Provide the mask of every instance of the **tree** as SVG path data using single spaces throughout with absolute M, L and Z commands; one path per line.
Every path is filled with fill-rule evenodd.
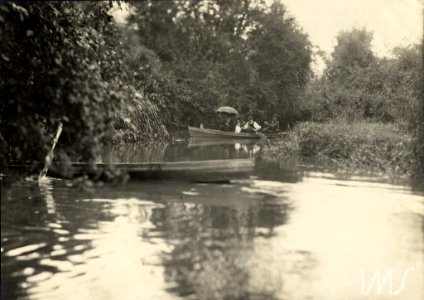
M 254 21 L 255 19 L 254 27 L 249 34 L 248 42 L 250 50 L 249 61 L 257 77 L 254 83 L 253 92 L 256 102 L 256 110 L 262 111 L 264 118 L 272 112 L 279 113 L 281 123 L 286 124 L 295 119 L 297 112 L 297 103 L 299 95 L 309 79 L 310 67 L 312 51 L 307 35 L 303 33 L 297 25 L 292 17 L 288 16 L 285 7 L 279 2 L 274 2 L 270 7 L 269 11 L 260 11 L 255 14 Z
M 34 170 L 39 168 L 52 144 L 52 135 L 59 124 L 63 123 L 63 130 L 57 155 L 61 160 L 86 161 L 93 161 L 100 149 L 102 139 L 112 134 L 117 120 L 131 111 L 138 102 L 133 100 L 135 92 L 131 87 L 132 79 L 124 63 L 125 53 L 120 45 L 120 33 L 108 11 L 110 7 L 104 2 L 77 3 L 73 2 L 23 2 L 18 4 L 8 3 L 0 5 L 0 25 L 1 49 L 0 66 L 2 75 L 0 81 L 0 92 L 2 99 L 0 106 L 0 140 L 3 144 L 0 151 L 1 167 L 12 161 L 23 163 L 34 162 Z
M 375 61 L 375 57 L 372 50 L 371 45 L 373 34 L 365 29 L 366 28 L 360 29 L 355 28 L 350 31 L 343 31 L 338 34 L 337 39 L 337 43 L 332 54 L 332 61 L 327 70 L 327 76 L 331 79 L 342 79 L 350 74 L 353 69 L 358 67 L 363 68 L 367 67 Z
M 128 28 L 136 28 L 140 43 L 156 53 L 161 62 L 161 71 L 170 75 L 162 77 L 173 78 L 175 83 L 164 97 L 160 97 L 167 105 L 162 107 L 172 106 L 173 102 L 182 101 L 182 109 L 189 107 L 191 117 L 186 122 L 198 123 L 200 118 L 213 122 L 213 110 L 220 105 L 234 105 L 244 114 L 253 113 L 258 117 L 264 119 L 269 117 L 278 108 L 282 123 L 287 123 L 294 116 L 299 92 L 306 83 L 311 59 L 310 42 L 297 26 L 293 18 L 289 18 L 283 5 L 276 2 L 269 7 L 262 1 L 236 0 L 238 1 L 175 1 L 171 2 L 155 1 L 136 2 L 135 9 L 129 20 Z M 171 92 L 174 88 L 183 90 L 184 97 L 179 97 L 177 92 Z M 162 113 L 166 115 L 166 107 Z
M 413 45 L 394 49 L 394 58 L 375 58 L 366 66 L 342 67 L 344 72 L 335 78 L 328 74 L 335 69 L 336 62 L 331 61 L 323 77 L 313 80 L 308 86 L 307 91 L 303 99 L 304 115 L 315 121 L 326 121 L 336 118 L 348 120 L 367 120 L 383 122 L 395 122 L 402 128 L 409 130 L 418 127 L 419 119 L 416 114 L 419 110 L 419 94 L 421 82 L 421 54 L 420 45 Z

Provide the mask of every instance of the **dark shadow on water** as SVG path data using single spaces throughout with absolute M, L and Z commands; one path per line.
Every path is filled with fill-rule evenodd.
M 233 198 L 227 197 L 228 205 L 211 206 L 206 203 L 191 203 L 180 201 L 167 202 L 164 209 L 155 209 L 152 215 L 152 222 L 156 225 L 154 231 L 158 231 L 164 234 L 166 239 L 170 239 L 174 244 L 174 249 L 169 253 L 165 253 L 163 257 L 166 281 L 178 283 L 168 290 L 173 293 L 195 299 L 273 299 L 277 297 L 270 291 L 263 291 L 253 290 L 249 283 L 251 270 L 247 262 L 254 247 L 254 240 L 258 237 L 272 238 L 274 228 L 282 225 L 286 222 L 288 208 L 283 199 L 267 195 L 256 195 L 250 199 L 237 199 L 237 195 Z M 145 232 L 144 238 L 149 238 L 149 234 L 156 236 L 156 232 Z M 239 203 L 244 200 L 248 203 Z M 234 203 L 231 201 L 236 198 Z
M 298 166 L 296 158 L 290 158 L 280 161 L 271 162 L 269 161 L 257 160 L 255 164 L 255 170 L 253 174 L 262 180 L 276 181 L 285 182 L 289 182 L 294 183 L 302 180 L 303 172 Z

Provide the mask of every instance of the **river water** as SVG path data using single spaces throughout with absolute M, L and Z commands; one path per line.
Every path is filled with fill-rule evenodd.
M 50 178 L 41 183 L 28 180 L 9 187 L 2 182 L 1 199 L 1 299 L 287 299 L 395 299 L 424 300 L 424 192 L 411 188 L 407 182 L 393 182 L 383 178 L 340 175 L 312 164 L 304 165 L 289 160 L 278 163 L 259 163 L 248 177 L 221 184 L 202 184 L 181 180 L 131 181 L 124 185 L 107 185 L 90 189 L 72 187 L 65 181 Z M 180 142 L 173 145 L 165 144 L 116 146 L 105 149 L 99 161 L 123 162 L 196 160 L 252 157 L 261 150 L 257 145 L 236 143 L 225 145 Z

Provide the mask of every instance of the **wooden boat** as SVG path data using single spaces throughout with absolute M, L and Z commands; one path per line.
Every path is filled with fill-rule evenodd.
M 215 160 L 193 161 L 161 162 L 120 163 L 96 163 L 94 167 L 98 170 L 105 169 L 112 167 L 124 171 L 132 178 L 140 178 L 161 179 L 165 178 L 191 180 L 191 181 L 204 180 L 227 180 L 253 171 L 255 166 L 255 161 L 252 157 L 245 159 L 231 159 Z M 76 174 L 82 173 L 82 170 L 90 169 L 90 165 L 86 163 L 73 163 L 67 166 Z M 57 167 L 61 163 L 54 163 L 52 167 L 53 173 L 56 165 Z
M 87 173 L 93 176 L 99 171 L 103 169 L 108 169 L 113 168 L 121 170 L 128 174 L 133 179 L 166 179 L 187 180 L 196 182 L 203 181 L 225 181 L 234 178 L 244 177 L 254 170 L 255 162 L 254 158 L 248 158 L 244 159 L 231 159 L 215 160 L 193 161 L 161 162 L 120 163 L 95 163 L 94 166 L 87 163 L 66 163 L 54 162 L 48 172 L 48 176 L 57 177 L 63 177 L 57 170 L 61 165 L 66 165 L 67 169 L 72 170 L 73 176 L 82 174 L 86 174 L 87 170 L 92 170 Z M 29 167 L 28 165 L 8 165 L 10 169 L 23 171 Z
M 194 127 L 188 127 L 190 137 L 196 138 L 205 138 L 228 139 L 259 139 L 260 135 L 256 133 L 240 133 L 210 129 Z M 271 138 L 282 137 L 287 133 L 265 133 L 266 138 Z
M 183 171 L 215 171 L 226 172 L 230 170 L 235 170 L 235 171 L 249 167 L 254 167 L 255 163 L 253 159 L 224 159 L 222 160 L 211 160 L 189 161 L 159 162 L 150 162 L 128 163 L 96 163 L 95 167 L 113 167 L 132 172 L 152 172 Z M 81 168 L 89 165 L 86 163 L 73 163 L 70 165 L 74 168 Z

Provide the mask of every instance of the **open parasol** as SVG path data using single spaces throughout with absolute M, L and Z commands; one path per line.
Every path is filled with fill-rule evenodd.
M 215 112 L 226 113 L 230 114 L 237 115 L 239 114 L 237 110 L 231 107 L 227 106 L 221 106 L 223 107 L 219 107 Z

